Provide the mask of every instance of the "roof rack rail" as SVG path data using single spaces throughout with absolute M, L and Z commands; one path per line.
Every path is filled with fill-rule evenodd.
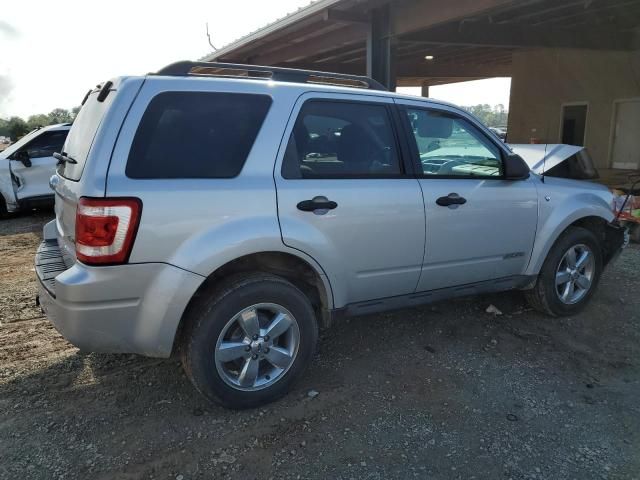
M 230 63 L 210 62 L 179 61 L 161 69 L 154 75 L 173 76 L 218 76 L 242 78 L 252 78 L 299 83 L 316 83 L 387 91 L 381 83 L 369 77 L 356 75 L 289 68 L 241 64 Z

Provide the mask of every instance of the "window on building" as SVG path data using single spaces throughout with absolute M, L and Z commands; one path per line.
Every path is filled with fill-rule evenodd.
M 566 144 L 580 146 L 584 146 L 586 122 L 588 107 L 585 103 L 580 105 L 564 105 L 562 109 L 562 124 L 561 143 Z

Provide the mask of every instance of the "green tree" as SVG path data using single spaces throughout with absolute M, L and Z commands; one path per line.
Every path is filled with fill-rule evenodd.
M 0 118 L 0 136 L 4 136 L 8 137 L 9 135 L 8 120 Z
M 73 117 L 71 112 L 69 110 L 61 108 L 56 108 L 49 113 L 49 124 L 68 123 L 73 121 Z
M 463 107 L 478 118 L 486 125 L 492 127 L 503 126 L 507 125 L 508 113 L 505 109 L 504 105 L 500 104 L 493 106 L 486 104 L 480 104 L 475 106 Z
M 45 126 L 50 124 L 50 119 L 48 115 L 44 114 L 38 114 L 32 115 L 27 119 L 27 124 L 30 130 L 32 130 L 36 128 Z
M 20 117 L 15 116 L 8 119 L 8 132 L 10 137 L 12 141 L 15 141 L 29 132 L 29 128 L 26 122 Z
M 77 106 L 69 110 L 61 108 L 57 108 L 46 114 L 36 114 L 29 116 L 26 121 L 18 116 L 14 116 L 8 119 L 0 118 L 0 136 L 9 136 L 13 142 L 15 141 L 30 131 L 36 128 L 56 124 L 73 122 L 81 107 Z

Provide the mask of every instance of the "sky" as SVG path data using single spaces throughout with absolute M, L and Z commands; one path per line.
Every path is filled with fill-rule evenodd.
M 309 0 L 280 0 L 276 1 L 254 0 L 182 0 L 178 2 L 137 0 L 111 0 L 105 5 L 72 0 L 32 0 L 12 3 L 11 8 L 3 8 L 0 20 L 0 118 L 15 115 L 26 117 L 39 113 L 47 113 L 58 107 L 69 109 L 79 104 L 87 90 L 106 79 L 120 75 L 136 75 L 154 71 L 174 61 L 187 59 L 196 60 L 211 51 L 207 41 L 205 23 L 209 22 L 209 28 L 214 46 L 221 47 L 307 4 Z M 462 105 L 483 103 L 508 105 L 510 79 L 491 79 L 430 88 L 431 97 Z

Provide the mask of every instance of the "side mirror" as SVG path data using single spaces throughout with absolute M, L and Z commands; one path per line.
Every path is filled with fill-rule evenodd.
M 24 166 L 28 168 L 32 166 L 32 164 L 31 160 L 27 151 L 23 150 L 16 152 L 14 156 L 14 159 L 20 161 Z
M 507 180 L 524 180 L 528 178 L 530 174 L 530 169 L 526 162 L 518 155 L 514 153 L 510 153 L 504 157 L 504 178 Z

